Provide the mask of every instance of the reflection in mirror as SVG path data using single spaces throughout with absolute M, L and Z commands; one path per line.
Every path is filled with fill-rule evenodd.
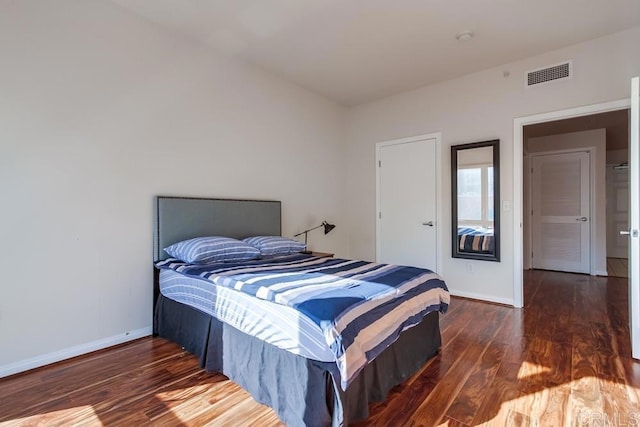
M 459 258 L 499 261 L 499 140 L 494 140 L 483 142 L 452 146 L 452 256 Z

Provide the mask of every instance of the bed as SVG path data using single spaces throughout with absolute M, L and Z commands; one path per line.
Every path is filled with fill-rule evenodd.
M 494 254 L 495 246 L 494 233 L 493 229 L 477 227 L 460 226 L 462 227 L 458 227 L 458 244 L 459 252 L 486 254 Z
M 286 425 L 345 425 L 367 417 L 370 402 L 385 400 L 389 390 L 419 370 L 440 348 L 439 314 L 446 311 L 449 300 L 445 285 L 438 278 L 430 279 L 431 293 L 438 295 L 438 301 L 426 303 L 396 330 L 397 334 L 377 341 L 375 346 L 365 347 L 360 339 L 365 333 L 358 331 L 349 336 L 347 332 L 330 342 L 327 337 L 336 327 L 318 319 L 329 309 L 325 306 L 319 308 L 307 301 L 302 304 L 282 304 L 283 296 L 272 290 L 284 284 L 278 273 L 290 278 L 292 274 L 313 274 L 314 279 L 322 277 L 341 277 L 343 265 L 348 265 L 351 270 L 381 278 L 389 271 L 424 275 L 434 274 L 428 271 L 414 272 L 408 267 L 367 264 L 363 261 L 316 257 L 296 253 L 234 263 L 194 265 L 169 257 L 162 249 L 177 242 L 201 236 L 224 236 L 240 239 L 250 236 L 281 236 L 281 206 L 279 201 L 262 201 L 171 197 L 156 197 L 154 249 L 155 269 L 154 298 L 155 304 L 154 333 L 178 344 L 198 357 L 200 366 L 210 371 L 221 372 L 250 393 L 255 400 L 272 408 Z M 396 301 L 398 292 L 385 285 L 372 298 L 359 288 L 356 297 L 365 296 L 368 304 L 376 300 L 381 308 Z M 265 283 L 275 284 L 265 293 Z M 427 280 L 415 280 L 422 286 L 426 286 Z M 243 282 L 249 271 L 252 279 Z M 332 299 L 331 310 L 338 310 L 335 305 Z M 361 353 L 367 360 L 356 357 Z

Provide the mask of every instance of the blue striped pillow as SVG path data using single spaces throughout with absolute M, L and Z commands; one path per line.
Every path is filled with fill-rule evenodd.
M 258 249 L 263 256 L 280 255 L 295 253 L 305 250 L 306 246 L 304 243 L 289 238 L 278 236 L 254 236 L 243 239 L 244 242 Z
M 205 264 L 215 262 L 240 261 L 260 258 L 260 251 L 252 246 L 236 239 L 226 237 L 214 236 L 200 237 L 187 240 L 176 243 L 164 249 L 170 256 L 191 264 Z

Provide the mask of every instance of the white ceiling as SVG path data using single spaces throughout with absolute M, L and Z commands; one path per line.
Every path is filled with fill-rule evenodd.
M 275 73 L 286 79 L 345 105 L 354 105 L 503 64 L 640 25 L 640 0 L 297 0 L 111 0 L 137 14 L 211 48 Z M 472 30 L 476 36 L 468 42 L 458 42 L 454 35 L 465 30 Z

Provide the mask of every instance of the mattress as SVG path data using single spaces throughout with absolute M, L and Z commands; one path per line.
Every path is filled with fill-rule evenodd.
M 298 310 L 253 297 L 245 293 L 226 287 L 217 285 L 208 280 L 186 276 L 175 271 L 162 269 L 159 278 L 160 293 L 170 299 L 191 306 L 224 322 L 249 335 L 257 338 L 289 352 L 306 358 L 323 362 L 335 362 L 335 357 L 325 342 L 322 330 L 313 322 Z
M 429 270 L 413 267 L 335 258 L 321 258 L 300 254 L 257 260 L 193 265 L 171 258 L 156 263 L 156 267 L 199 279 L 205 279 L 218 286 L 243 293 L 251 298 L 270 303 L 269 307 L 288 308 L 301 314 L 297 319 L 310 320 L 321 330 L 325 345 L 333 354 L 341 376 L 340 386 L 345 390 L 358 373 L 363 368 L 397 339 L 403 331 L 417 325 L 425 315 L 433 311 L 445 312 L 449 302 L 449 294 L 445 284 L 437 274 Z
M 489 253 L 494 253 L 494 234 L 493 229 L 466 227 L 458 227 L 458 243 L 460 252 Z

